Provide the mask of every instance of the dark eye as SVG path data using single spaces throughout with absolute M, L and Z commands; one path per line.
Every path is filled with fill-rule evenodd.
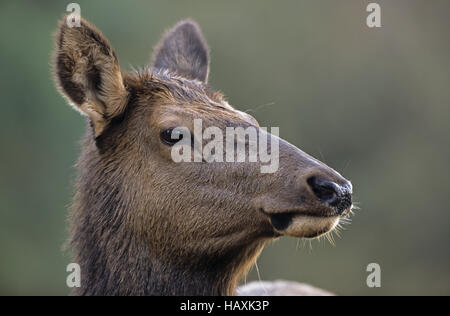
M 183 137 L 183 133 L 182 135 L 181 131 L 171 128 L 170 128 L 162 131 L 160 135 L 161 140 L 165 145 L 172 146 L 182 139 Z

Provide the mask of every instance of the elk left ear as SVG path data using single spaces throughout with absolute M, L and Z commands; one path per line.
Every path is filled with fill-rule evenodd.
M 69 103 L 82 113 L 90 118 L 94 129 L 95 137 L 100 136 L 107 128 L 112 120 L 123 113 L 127 104 L 128 93 L 124 85 L 118 59 L 112 47 L 100 31 L 83 19 L 79 27 L 68 27 L 65 18 L 61 20 L 55 40 L 55 46 L 53 62 L 53 66 L 55 81 L 62 95 L 68 99 Z
M 207 84 L 209 69 L 209 49 L 198 25 L 194 21 L 186 20 L 179 23 L 165 34 L 160 42 L 156 47 L 153 57 L 153 67 L 159 69 L 167 69 L 175 73 L 188 78 L 198 80 Z

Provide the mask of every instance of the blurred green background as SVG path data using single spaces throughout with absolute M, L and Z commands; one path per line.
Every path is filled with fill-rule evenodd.
M 257 263 L 263 280 L 284 279 L 307 282 L 341 294 L 353 295 L 450 294 L 450 209 L 448 204 L 450 195 L 450 58 L 450 0 L 419 1 L 414 0 L 378 1 L 382 8 L 382 28 L 370 29 L 365 25 L 367 1 L 344 0 L 274 1 L 263 0 L 241 1 L 79 1 L 82 15 L 99 27 L 110 40 L 117 51 L 122 67 L 128 70 L 148 63 L 151 50 L 164 30 L 183 18 L 193 17 L 202 27 L 212 50 L 211 85 L 223 91 L 234 106 L 242 110 L 253 109 L 252 113 L 263 126 L 279 126 L 281 136 L 335 168 L 353 181 L 357 200 L 361 208 L 333 247 L 326 241 L 307 243 L 287 238 L 277 241 L 266 248 Z M 84 133 L 84 120 L 68 106 L 55 90 L 50 73 L 51 36 L 69 1 L 0 1 L 0 88 L 1 94 L 0 141 L 0 294 L 68 294 L 65 268 L 71 257 L 60 250 L 66 238 L 66 215 L 73 191 L 74 163 L 79 152 L 78 141 Z M 374 261 L 382 267 L 382 288 L 370 290 L 366 285 L 366 266 Z M 258 280 L 255 269 L 246 280 Z

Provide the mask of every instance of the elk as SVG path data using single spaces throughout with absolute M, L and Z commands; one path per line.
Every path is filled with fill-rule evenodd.
M 279 138 L 279 169 L 273 173 L 261 173 L 259 163 L 242 162 L 236 163 L 221 162 L 175 163 L 171 158 L 172 137 L 168 137 L 176 126 L 192 127 L 193 119 L 202 119 L 204 127 L 251 126 L 263 132 L 253 117 L 230 106 L 221 94 L 208 87 L 209 51 L 205 40 L 197 24 L 190 20 L 182 21 L 165 33 L 153 52 L 152 66 L 128 73 L 120 68 L 117 56 L 107 39 L 92 25 L 82 18 L 80 27 L 69 27 L 62 18 L 55 36 L 53 71 L 57 88 L 70 104 L 87 118 L 86 131 L 82 145 L 82 152 L 76 165 L 78 170 L 74 199 L 70 214 L 70 237 L 67 244 L 73 251 L 74 261 L 81 266 L 82 286 L 74 290 L 74 295 L 234 295 L 239 281 L 249 270 L 266 244 L 279 237 L 315 238 L 333 230 L 352 209 L 352 185 L 337 172 L 283 140 Z

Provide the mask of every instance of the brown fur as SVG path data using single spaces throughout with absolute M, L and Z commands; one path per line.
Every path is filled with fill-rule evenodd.
M 55 59 L 56 81 L 62 92 L 80 111 L 88 116 L 95 127 L 96 136 L 100 135 L 108 125 L 111 119 L 121 114 L 125 109 L 128 94 L 124 86 L 117 57 L 109 43 L 97 29 L 84 20 L 81 21 L 81 27 L 68 28 L 64 18 L 60 23 L 59 32 L 57 36 L 57 47 Z
M 82 287 L 74 291 L 79 295 L 233 295 L 237 282 L 249 269 L 267 242 L 285 233 L 275 229 L 270 219 L 271 214 L 298 211 L 316 212 L 317 218 L 305 218 L 295 236 L 306 237 L 332 229 L 337 217 L 330 215 L 332 210 L 318 201 L 305 181 L 312 175 L 321 175 L 339 183 L 346 182 L 339 174 L 285 141 L 280 140 L 280 170 L 274 174 L 261 174 L 258 163 L 187 163 L 175 164 L 170 157 L 170 148 L 161 143 L 159 135 L 164 128 L 179 126 L 191 127 L 193 119 L 202 117 L 204 126 L 258 126 L 255 119 L 229 106 L 220 93 L 213 92 L 207 87 L 208 61 L 207 47 L 198 27 L 191 21 L 181 23 L 169 32 L 159 45 L 154 58 L 158 67 L 144 69 L 139 72 L 130 74 L 122 73 L 115 53 L 108 42 L 99 31 L 83 20 L 81 28 L 70 29 L 62 21 L 59 26 L 54 57 L 55 80 L 62 94 L 89 119 L 82 153 L 77 164 L 79 170 L 71 216 L 71 232 L 70 245 L 74 252 L 74 261 L 81 265 Z M 184 46 L 183 40 L 187 43 L 196 43 L 193 48 Z

